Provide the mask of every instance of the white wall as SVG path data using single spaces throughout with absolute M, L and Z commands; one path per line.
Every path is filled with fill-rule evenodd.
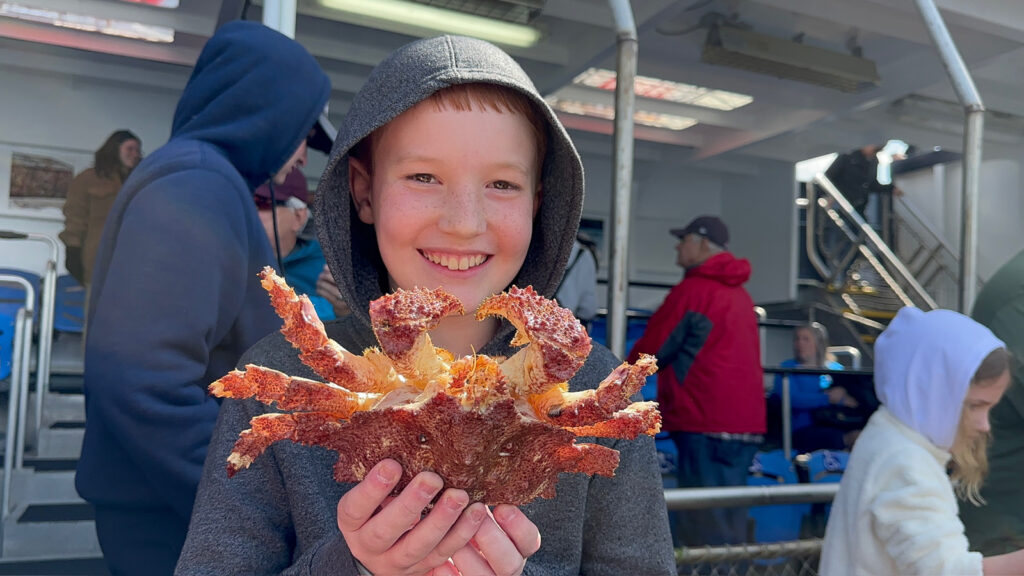
M 5 149 L 24 147 L 53 149 L 57 154 L 91 155 L 113 131 L 124 128 L 133 131 L 142 139 L 144 151 L 151 151 L 166 142 L 179 92 L 171 90 L 147 89 L 131 85 L 84 81 L 71 76 L 37 72 L 0 65 L 0 147 Z M 58 209 L 30 210 L 9 208 L 7 195 L 9 180 L 9 154 L 3 154 L 0 162 L 0 228 L 55 236 L 63 229 L 63 217 Z M 13 267 L 42 272 L 49 252 L 43 243 L 0 241 L 0 267 Z
M 686 149 L 646 143 L 638 144 L 634 172 L 634 199 L 629 262 L 631 281 L 674 284 L 681 279 L 682 271 L 676 264 L 675 238 L 668 233 L 670 229 L 683 226 L 696 216 L 708 214 L 721 216 L 730 229 L 730 248 L 737 256 L 752 260 L 753 276 L 747 287 L 755 301 L 762 303 L 785 301 L 795 299 L 796 254 L 795 250 L 796 228 L 795 188 L 792 163 L 739 158 L 716 161 L 688 161 Z M 610 153 L 612 139 L 574 133 L 573 137 L 581 151 L 586 174 L 585 218 L 599 218 L 608 223 L 611 203 L 612 171 Z M 630 291 L 630 307 L 652 309 L 661 303 L 667 290 L 635 288 Z M 608 274 L 606 252 L 598 275 L 603 279 Z M 598 297 L 603 306 L 606 297 L 603 285 Z
M 1024 204 L 1021 199 L 1024 192 L 1021 161 L 1012 159 L 991 159 L 982 161 L 978 222 L 978 272 L 983 280 L 988 278 L 1001 266 L 1024 247 Z M 960 163 L 951 163 L 937 173 L 928 169 L 897 177 L 896 184 L 901 187 L 922 216 L 940 233 L 955 251 L 959 252 L 961 217 L 961 187 L 962 171 Z

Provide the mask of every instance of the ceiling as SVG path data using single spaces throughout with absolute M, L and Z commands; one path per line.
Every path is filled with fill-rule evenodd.
M 899 138 L 923 147 L 960 148 L 961 133 L 956 99 L 912 0 L 632 0 L 639 35 L 639 74 L 749 95 L 754 101 L 731 112 L 639 97 L 638 109 L 693 118 L 698 123 L 681 131 L 637 125 L 636 138 L 677 147 L 686 162 L 715 162 L 748 156 L 794 161 L 886 138 Z M 16 0 L 23 5 L 174 28 L 174 43 L 158 44 L 21 21 L 0 16 L 0 61 L 6 65 L 180 91 L 202 46 L 219 24 L 242 15 L 243 0 L 181 0 L 177 9 L 164 9 L 118 0 Z M 1024 113 L 1024 3 L 995 0 L 936 0 L 990 110 L 1002 112 L 1005 122 L 991 124 L 985 155 L 1017 155 L 1024 139 L 1017 117 Z M 613 93 L 572 84 L 573 79 L 591 67 L 614 69 L 616 40 L 606 0 L 517 0 L 544 7 L 531 24 L 544 32 L 540 42 L 529 48 L 508 48 L 545 94 L 600 105 L 613 103 Z M 717 19 L 783 39 L 800 38 L 803 44 L 848 54 L 852 45 L 876 63 L 881 82 L 870 89 L 852 93 L 701 62 L 701 55 L 710 22 Z M 338 122 L 374 64 L 414 36 L 344 22 L 341 14 L 322 5 L 319 0 L 299 0 L 295 36 L 320 62 L 332 80 L 332 120 Z M 613 126 L 609 120 L 562 113 L 563 122 L 573 131 L 610 134 Z M 247 8 L 247 19 L 261 19 L 259 1 Z M 584 136 L 583 141 L 598 142 L 601 138 Z

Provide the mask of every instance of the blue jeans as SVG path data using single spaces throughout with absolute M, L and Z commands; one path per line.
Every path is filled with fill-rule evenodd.
M 737 486 L 746 485 L 749 468 L 758 449 L 758 445 L 754 443 L 714 438 L 703 434 L 673 431 L 669 434 L 677 447 L 679 460 L 678 473 L 679 488 Z M 685 546 L 708 546 L 745 543 L 747 536 L 747 507 L 681 511 L 679 516 L 680 538 Z
M 126 576 L 143 575 L 152 576 L 172 576 L 183 546 L 189 524 L 169 508 L 140 509 L 99 506 L 94 508 L 97 535 L 108 569 L 112 576 Z

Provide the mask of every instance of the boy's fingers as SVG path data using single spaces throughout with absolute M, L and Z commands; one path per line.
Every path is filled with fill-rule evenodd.
M 394 460 L 386 459 L 374 466 L 364 479 L 344 495 L 339 501 L 337 509 L 337 519 L 339 530 L 343 533 L 355 531 L 362 527 L 391 492 L 403 473 L 401 466 Z
M 476 546 L 487 562 L 491 570 L 499 576 L 520 574 L 525 562 L 525 557 L 509 537 L 497 523 L 495 519 L 489 518 L 483 522 L 473 540 Z
M 535 524 L 526 517 L 517 507 L 508 505 L 499 505 L 494 508 L 493 514 L 496 521 L 524 558 L 528 558 L 539 550 L 541 543 L 541 536 Z
M 389 550 L 400 537 L 416 525 L 420 520 L 424 509 L 434 498 L 443 486 L 443 480 L 436 474 L 429 472 L 421 472 L 404 488 L 400 494 L 384 507 L 360 528 L 364 543 L 369 551 L 379 553 Z
M 479 551 L 472 544 L 468 544 L 453 554 L 452 559 L 459 572 L 464 575 L 483 576 L 491 576 L 495 575 L 488 562 Z
M 480 503 L 475 503 L 464 510 L 455 523 L 447 532 L 431 553 L 438 559 L 446 559 L 452 557 L 461 549 L 467 546 L 474 536 L 483 522 L 488 520 L 487 507 Z M 473 573 L 463 571 L 467 574 Z
M 431 568 L 446 562 L 450 556 L 470 539 L 476 531 L 477 524 L 469 527 L 467 522 L 460 523 L 462 514 L 469 501 L 468 495 L 462 490 L 448 489 L 437 501 L 428 515 L 420 520 L 418 524 L 401 538 L 395 546 L 396 562 L 402 566 L 414 566 L 419 564 L 425 568 Z

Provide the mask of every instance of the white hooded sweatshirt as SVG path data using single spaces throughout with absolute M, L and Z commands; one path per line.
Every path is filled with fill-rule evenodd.
M 856 443 L 828 521 L 819 571 L 823 576 L 850 575 L 982 575 L 982 555 L 969 551 L 954 492 L 946 471 L 963 404 L 972 377 L 983 360 L 993 351 L 1005 345 L 985 327 L 960 314 L 945 310 L 926 312 L 913 308 L 902 308 L 875 344 L 875 390 L 883 406 L 872 416 Z

